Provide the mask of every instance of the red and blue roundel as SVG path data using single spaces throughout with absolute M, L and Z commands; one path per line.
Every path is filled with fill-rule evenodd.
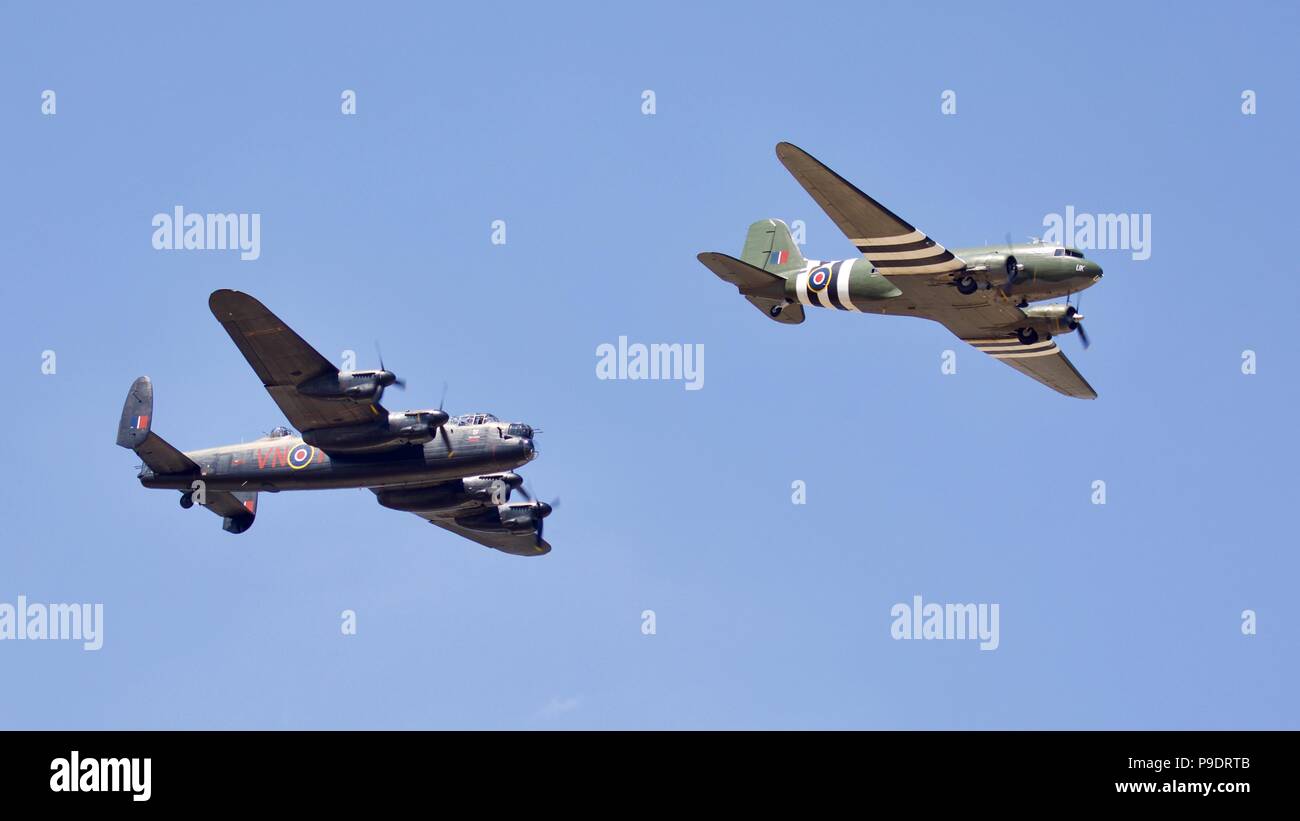
M 808 279 L 808 287 L 815 291 L 821 291 L 826 287 L 830 279 L 830 269 L 827 267 L 820 267 L 810 273 Z
M 316 448 L 301 443 L 289 450 L 288 459 L 288 463 L 291 468 L 296 470 L 304 468 L 314 460 Z

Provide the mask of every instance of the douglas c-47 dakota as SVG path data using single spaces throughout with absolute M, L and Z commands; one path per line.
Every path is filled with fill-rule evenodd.
M 1102 268 L 1075 249 L 1036 243 L 947 250 L 801 149 L 784 141 L 776 146 L 777 157 L 862 254 L 860 258 L 837 261 L 805 260 L 783 222 L 765 219 L 751 225 L 740 260 L 721 253 L 700 253 L 699 260 L 772 320 L 790 325 L 804 322 L 804 307 L 822 307 L 854 312 L 923 317 L 940 322 L 963 341 L 1067 396 L 1093 400 L 1097 394 L 1060 350 L 1052 337 L 1077 330 L 1085 348 L 1088 343 L 1077 308 L 1067 299 L 1101 280 Z M 1028 302 L 1066 297 L 1066 304 L 1030 306 Z
M 382 506 L 415 514 L 446 530 L 506 553 L 533 557 L 551 551 L 541 533 L 553 505 L 531 499 L 514 470 L 535 458 L 534 429 L 528 424 L 503 422 L 491 414 L 469 414 L 453 418 L 441 409 L 389 412 L 380 403 L 385 387 L 404 384 L 388 370 L 341 372 L 252 296 L 227 289 L 212 293 L 208 305 L 287 418 L 302 434 L 296 436 L 283 426 L 250 443 L 181 452 L 153 432 L 153 388 L 148 376 L 135 380 L 126 399 L 117 434 L 117 445 L 134 450 L 143 462 L 138 479 L 145 487 L 180 490 L 182 508 L 199 504 L 222 517 L 225 531 L 242 534 L 254 523 L 259 491 L 369 488 Z M 515 489 L 528 501 L 509 501 Z

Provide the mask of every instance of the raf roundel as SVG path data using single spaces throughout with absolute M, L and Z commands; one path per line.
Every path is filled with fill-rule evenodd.
M 296 470 L 304 468 L 312 462 L 315 456 L 316 448 L 304 444 L 299 444 L 291 449 L 288 455 L 288 463 L 291 468 Z
M 809 275 L 808 282 L 808 287 L 815 291 L 820 291 L 824 289 L 828 283 L 830 278 L 830 269 L 826 267 L 821 267 L 816 269 Z

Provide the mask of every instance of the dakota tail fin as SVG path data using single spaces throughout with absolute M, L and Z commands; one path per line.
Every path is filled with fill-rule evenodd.
M 766 272 L 787 276 L 806 267 L 806 262 L 785 223 L 774 219 L 765 219 L 753 223 L 749 228 L 741 256 L 741 260 Z
M 178 474 L 199 473 L 199 466 L 178 450 L 151 431 L 153 416 L 153 391 L 150 379 L 143 375 L 133 383 L 124 404 L 117 434 L 116 445 L 134 450 L 147 467 L 157 474 Z

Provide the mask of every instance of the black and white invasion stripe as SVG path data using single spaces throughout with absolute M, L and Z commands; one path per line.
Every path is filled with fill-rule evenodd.
M 1027 358 L 1051 355 L 1057 353 L 1059 349 L 1053 340 L 1043 340 L 1027 345 L 1020 342 L 1018 338 L 1012 337 L 1002 337 L 998 338 L 974 339 L 963 340 L 977 349 L 999 359 L 1010 359 Z
M 908 274 L 926 274 L 950 272 L 964 269 L 964 262 L 918 230 L 914 230 L 909 233 L 885 237 L 850 239 L 865 257 L 885 276 Z
M 830 308 L 855 312 L 862 312 L 850 299 L 850 279 L 856 260 L 845 260 L 829 263 L 815 263 L 795 276 L 795 290 L 799 302 L 805 306 Z M 829 278 L 827 284 L 820 290 L 809 287 L 809 277 L 814 271 L 825 267 L 829 267 Z

